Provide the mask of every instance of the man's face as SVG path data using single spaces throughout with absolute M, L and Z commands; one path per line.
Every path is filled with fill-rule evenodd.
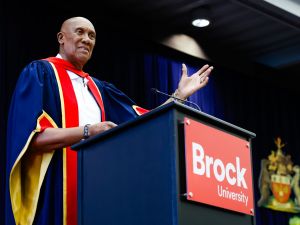
M 65 22 L 62 27 L 61 31 L 59 34 L 59 42 L 61 45 L 61 49 L 60 53 L 62 57 L 70 62 L 79 69 L 82 69 L 89 59 L 91 58 L 96 39 L 96 33 L 94 27 L 91 22 L 83 18 L 78 17 Z

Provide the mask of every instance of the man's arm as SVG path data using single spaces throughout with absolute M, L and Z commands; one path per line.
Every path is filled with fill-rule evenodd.
M 84 138 L 84 126 L 79 127 L 65 128 L 47 128 L 42 132 L 36 134 L 31 143 L 30 148 L 34 151 L 50 151 L 73 145 L 78 142 Z M 88 132 L 90 137 L 103 132 L 117 126 L 114 122 L 106 121 L 87 126 L 89 127 Z

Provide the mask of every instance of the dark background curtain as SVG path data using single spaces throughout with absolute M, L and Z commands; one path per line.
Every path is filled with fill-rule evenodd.
M 8 95 L 7 84 L 7 80 L 5 75 L 4 77 L 6 67 L 5 66 L 5 40 L 4 33 L 0 31 L 0 88 L 0 103 L 1 107 L 0 114 L 0 200 L 0 207 L 1 211 L 0 214 L 0 224 L 4 223 L 4 205 L 5 201 L 4 192 L 5 183 L 4 179 L 5 171 L 5 132 L 7 112 L 7 101 L 9 94 Z M 0 30 L 5 30 L 6 25 L 5 27 L 6 22 L 5 18 L 4 5 L 2 1 L 0 3 Z
M 105 30 L 95 23 L 98 32 L 96 48 L 93 57 L 84 70 L 97 78 L 113 83 L 130 97 L 135 100 L 138 105 L 151 109 L 165 101 L 166 97 L 152 93 L 151 88 L 155 88 L 170 94 L 176 89 L 181 73 L 181 63 L 186 63 L 190 75 L 206 63 L 212 64 L 215 68 L 210 78 L 209 84 L 189 99 L 200 106 L 203 112 L 221 119 L 253 132 L 257 135 L 253 140 L 253 158 L 255 202 L 259 199 L 258 179 L 260 171 L 260 160 L 268 156 L 272 150 L 277 150 L 273 140 L 279 136 L 287 146 L 283 148 L 285 153 L 290 154 L 294 163 L 300 165 L 299 151 L 300 144 L 298 140 L 299 132 L 299 95 L 297 91 L 282 87 L 273 82 L 258 77 L 264 77 L 263 73 L 251 76 L 245 72 L 250 68 L 244 68 L 245 73 L 235 69 L 234 64 L 225 66 L 218 62 L 207 62 L 162 46 L 139 36 L 112 30 Z M 56 36 L 61 21 L 59 16 L 47 17 L 42 21 L 31 18 L 18 19 L 1 12 L 0 28 L 7 32 L 0 32 L 0 42 L 1 46 L 0 59 L 1 126 L 0 173 L 0 199 L 4 199 L 5 175 L 5 136 L 7 112 L 11 96 L 18 76 L 24 66 L 32 60 L 56 55 L 58 48 Z M 279 225 L 288 224 L 289 217 L 295 215 L 262 208 L 256 208 L 256 225 Z M 1 207 L 0 223 L 4 223 L 4 201 L 0 201 Z M 29 35 L 31 28 L 39 28 L 35 35 Z M 28 28 L 29 19 L 31 24 Z

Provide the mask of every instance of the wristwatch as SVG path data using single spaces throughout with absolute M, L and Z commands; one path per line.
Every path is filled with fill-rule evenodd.
M 90 124 L 86 124 L 85 126 L 84 124 L 83 135 L 83 139 L 86 139 L 90 137 L 89 130 L 89 128 Z

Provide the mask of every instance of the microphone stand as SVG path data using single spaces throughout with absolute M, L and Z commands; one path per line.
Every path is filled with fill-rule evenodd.
M 152 91 L 156 93 L 161 94 L 170 98 L 174 98 L 173 99 L 181 102 L 184 103 L 186 102 L 194 106 L 200 111 L 202 111 L 200 107 L 195 103 L 190 101 L 181 99 L 176 97 L 172 95 L 170 95 L 159 90 L 155 88 L 151 88 Z

